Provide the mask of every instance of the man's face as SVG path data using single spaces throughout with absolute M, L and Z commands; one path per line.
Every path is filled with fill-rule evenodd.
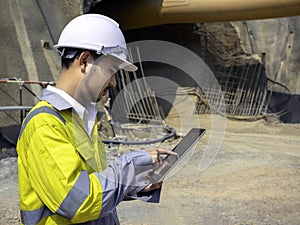
M 75 94 L 75 98 L 83 105 L 91 103 L 90 102 L 94 103 L 100 100 L 102 96 L 105 96 L 110 88 L 116 86 L 116 82 L 115 73 L 118 71 L 119 63 L 117 60 L 112 57 L 103 55 L 94 60 L 88 62 L 86 68 L 84 75 L 79 84 Z

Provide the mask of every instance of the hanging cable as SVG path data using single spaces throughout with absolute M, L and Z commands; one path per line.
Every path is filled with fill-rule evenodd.
M 55 43 L 54 37 L 51 31 L 50 27 L 48 23 L 45 15 L 39 2 L 39 0 L 36 0 L 36 3 L 40 11 L 42 16 L 45 23 L 51 39 L 53 44 L 54 43 Z
M 134 141 L 130 141 L 114 140 L 103 140 L 101 141 L 105 144 L 114 145 L 114 144 L 118 145 L 122 144 L 123 145 L 136 145 L 151 144 L 161 142 L 163 142 L 168 139 L 175 136 L 176 134 L 176 129 L 171 127 L 166 127 L 171 131 L 168 134 L 161 138 L 149 140 Z

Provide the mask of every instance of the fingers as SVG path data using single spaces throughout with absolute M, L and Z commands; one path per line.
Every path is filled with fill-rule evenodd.
M 178 157 L 178 154 L 175 152 L 169 150 L 158 148 L 157 149 L 153 149 L 147 150 L 152 158 L 152 162 L 153 164 L 160 163 L 163 161 L 163 155 L 173 155 Z
M 155 149 L 161 154 L 173 155 L 177 155 L 175 156 L 179 155 L 177 153 L 170 150 L 163 149 L 157 148 L 159 149 Z
M 158 183 L 152 183 L 146 186 L 142 191 L 143 192 L 147 192 L 157 189 L 161 188 L 162 184 L 162 182 Z

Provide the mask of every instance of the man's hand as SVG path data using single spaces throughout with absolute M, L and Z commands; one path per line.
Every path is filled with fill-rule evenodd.
M 163 149 L 157 148 L 159 149 L 153 149 L 147 150 L 150 155 L 152 158 L 152 162 L 153 166 L 157 168 L 161 165 L 162 165 L 163 161 L 164 155 L 173 155 L 178 156 L 178 154 L 170 150 Z M 145 187 L 142 191 L 143 192 L 148 192 L 157 189 L 161 188 L 162 184 L 162 182 L 155 184 L 152 183 Z M 146 174 L 146 177 L 147 175 L 149 180 L 149 175 Z
M 143 192 L 148 192 L 161 188 L 162 184 L 162 182 L 156 184 L 152 184 L 152 183 L 145 187 L 142 191 Z
M 152 164 L 155 165 L 157 163 L 161 164 L 160 163 L 162 162 L 164 154 L 165 155 L 173 155 L 177 156 L 177 153 L 174 152 L 170 150 L 163 149 L 157 148 L 158 149 L 153 149 L 147 150 L 150 155 L 152 158 Z

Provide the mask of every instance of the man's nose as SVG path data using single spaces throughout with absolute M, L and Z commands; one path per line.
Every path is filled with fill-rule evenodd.
M 115 74 L 113 75 L 112 76 L 109 83 L 110 87 L 116 87 L 117 82 L 116 81 L 116 75 Z

